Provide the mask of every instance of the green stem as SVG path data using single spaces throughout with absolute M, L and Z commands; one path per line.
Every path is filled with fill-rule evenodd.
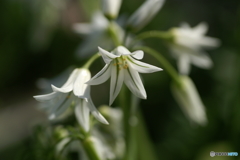
M 116 25 L 114 21 L 110 21 L 109 24 L 109 30 L 110 36 L 111 36 L 114 43 L 116 47 L 121 45 L 121 42 L 117 34 L 116 27 Z
M 97 53 L 95 54 L 84 64 L 83 68 L 84 68 L 88 69 L 95 60 L 101 56 Z
M 138 121 L 138 125 L 135 132 L 138 134 L 136 134 L 138 141 L 141 141 L 141 144 L 145 144 L 143 145 L 138 145 L 138 150 L 139 160 L 158 160 L 157 156 L 156 151 L 149 137 L 146 127 L 146 125 L 142 116 L 141 111 L 138 111 L 137 113 Z
M 94 143 L 92 137 L 89 136 L 87 137 L 83 140 L 82 141 L 83 146 L 90 160 L 101 160 L 101 159 L 98 154 L 94 146 Z
M 133 115 L 133 114 L 131 111 L 132 105 L 131 107 L 130 101 L 131 103 L 131 92 L 130 94 L 126 87 L 127 86 L 123 86 L 120 93 L 119 98 L 119 103 L 122 108 L 124 114 L 123 115 L 123 122 L 125 137 L 126 146 L 125 155 L 123 159 L 126 160 L 135 160 L 136 158 L 136 141 L 134 135 L 135 126 L 133 126 L 129 123 Z
M 132 41 L 130 46 L 134 46 L 132 45 L 139 41 L 144 39 L 151 38 L 158 38 L 166 40 L 172 40 L 173 38 L 173 34 L 172 36 L 171 32 L 154 31 L 153 31 L 146 31 L 148 32 L 144 32 L 135 37 L 136 38 Z
M 151 48 L 143 46 L 138 47 L 134 48 L 135 49 L 143 50 L 143 51 L 148 53 L 157 59 L 159 62 L 167 72 L 177 84 L 181 86 L 181 81 L 180 83 L 179 75 L 172 65 L 157 51 Z

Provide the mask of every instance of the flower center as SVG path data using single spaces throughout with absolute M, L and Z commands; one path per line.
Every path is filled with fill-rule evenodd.
M 127 61 L 127 57 L 125 56 L 120 56 L 120 57 L 115 59 L 113 65 L 118 67 L 119 70 L 123 68 L 123 69 L 127 69 L 128 67 Z

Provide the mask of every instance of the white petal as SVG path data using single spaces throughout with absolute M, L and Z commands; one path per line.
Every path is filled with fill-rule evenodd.
M 181 54 L 183 55 L 179 55 L 178 58 L 178 64 L 179 72 L 184 75 L 188 75 L 190 71 L 190 59 L 189 55 L 185 54 Z
M 87 132 L 89 131 L 90 126 L 89 119 L 89 115 L 90 111 L 87 105 L 87 102 L 85 100 L 81 99 L 80 99 L 77 104 L 75 108 L 75 115 L 78 121 L 78 122 L 83 129 Z
M 58 92 L 67 93 L 71 91 L 72 91 L 73 87 L 73 84 L 69 84 L 69 85 L 65 87 L 59 88 L 53 85 L 51 85 L 52 88 L 54 92 Z
M 140 8 L 136 9 L 138 10 L 134 12 L 132 16 L 128 19 L 127 24 L 130 28 L 135 30 L 139 30 L 145 26 L 148 22 L 152 20 L 152 19 L 157 13 L 162 6 L 165 0 L 146 0 L 145 3 L 140 6 Z
M 192 54 L 190 57 L 192 63 L 197 66 L 201 68 L 207 69 L 212 67 L 213 63 L 209 56 L 204 53 L 200 53 L 198 54 Z
M 86 83 L 86 84 L 93 85 L 97 85 L 103 83 L 108 79 L 109 79 L 111 70 L 111 68 L 113 64 L 112 63 L 110 64 L 106 64 L 103 69 L 99 72 L 87 82 Z
M 140 50 L 138 50 L 133 52 L 132 51 L 131 56 L 139 60 L 141 60 L 144 56 L 144 52 Z
M 206 34 L 206 33 L 208 29 L 208 27 L 207 23 L 203 22 L 200 23 L 192 29 L 196 32 L 198 33 L 196 34 L 202 35 Z
M 163 70 L 162 69 L 149 64 L 138 61 L 133 59 L 134 58 L 128 57 L 128 63 L 131 63 L 132 68 L 138 72 L 143 73 L 151 73 L 159 71 Z
M 108 17 L 113 19 L 117 17 L 121 4 L 122 0 L 102 0 L 102 9 L 104 14 Z
M 55 98 L 58 94 L 57 92 L 53 92 L 48 94 L 42 95 L 33 96 L 36 100 L 41 102 L 48 101 Z
M 198 41 L 199 45 L 200 45 L 207 48 L 215 48 L 219 46 L 220 46 L 220 42 L 221 42 L 219 39 L 205 36 L 206 37 L 203 37 Z
M 183 76 L 179 78 L 181 78 L 182 85 L 180 88 L 178 85 L 174 84 L 172 86 L 172 91 L 174 96 L 176 100 L 179 104 L 186 116 L 191 120 L 201 125 L 202 125 L 206 124 L 207 120 L 205 112 L 205 108 L 201 100 L 196 88 L 194 84 L 190 78 L 186 76 Z
M 89 79 L 90 81 L 91 75 L 89 71 L 90 70 L 84 69 L 79 69 L 78 75 L 74 83 L 73 87 L 73 91 L 76 96 L 78 96 L 78 97 L 83 95 L 88 85 L 84 83 L 87 82 Z
M 119 67 L 117 66 L 112 66 L 111 72 L 111 76 L 110 91 L 110 96 L 109 105 L 111 105 L 119 93 L 123 83 L 124 77 L 123 67 L 122 69 L 117 68 Z
M 107 121 L 96 108 L 94 104 L 93 103 L 91 98 L 89 98 L 88 101 L 87 105 L 89 108 L 92 114 L 96 119 L 102 123 L 107 124 L 109 124 Z
M 49 119 L 52 119 L 57 118 L 57 117 L 62 115 L 68 108 L 69 107 L 70 107 L 74 99 L 73 94 L 69 95 L 63 100 L 65 101 L 62 101 L 60 105 L 57 105 L 59 106 L 54 108 L 56 109 L 53 109 L 50 113 Z
M 124 82 L 134 95 L 140 98 L 145 99 L 146 99 L 147 95 L 146 97 L 146 92 L 143 85 L 140 77 L 138 73 L 138 72 L 131 68 L 131 64 L 128 65 L 130 66 L 126 69 L 124 69 Z
M 51 85 L 53 90 L 53 91 L 58 92 L 67 93 L 71 91 L 72 91 L 73 87 L 73 83 L 78 75 L 78 71 L 80 70 L 76 69 L 71 73 L 71 74 L 70 76 L 64 85 L 60 88 L 57 87 L 53 85 Z
M 53 102 L 53 106 L 50 111 L 49 119 L 51 120 L 56 118 L 65 112 L 71 104 L 73 100 L 73 94 L 71 93 L 67 94 L 63 94 L 59 95 L 57 102 Z
M 79 71 L 77 68 L 75 69 L 74 70 L 70 75 L 68 79 L 62 87 L 64 88 L 65 87 L 69 87 L 67 86 L 72 85 L 78 75 L 78 71 Z
M 106 64 L 108 64 L 114 59 L 120 56 L 117 56 L 99 47 L 98 46 L 99 52 L 102 56 L 103 59 Z
M 131 53 L 128 49 L 123 46 L 118 46 L 115 50 L 118 54 L 119 55 L 130 55 Z

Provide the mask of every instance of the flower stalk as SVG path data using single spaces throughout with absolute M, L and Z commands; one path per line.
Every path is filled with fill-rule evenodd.
M 97 53 L 95 54 L 86 62 L 82 68 L 84 68 L 88 69 L 96 59 L 97 59 L 101 56 Z
M 110 36 L 111 36 L 114 43 L 116 47 L 121 45 L 121 41 L 117 33 L 116 26 L 115 22 L 114 21 L 110 21 L 109 24 L 109 29 L 108 29 Z
M 165 40 L 172 41 L 174 37 L 173 36 L 170 32 L 156 31 L 148 31 L 144 32 L 136 36 L 134 40 L 132 42 L 130 46 L 132 46 L 139 41 L 149 38 L 157 38 Z
M 87 137 L 83 140 L 81 140 L 82 143 L 87 155 L 88 155 L 89 159 L 92 160 L 102 160 L 97 152 L 97 151 L 94 146 L 94 142 L 92 137 L 90 136 Z

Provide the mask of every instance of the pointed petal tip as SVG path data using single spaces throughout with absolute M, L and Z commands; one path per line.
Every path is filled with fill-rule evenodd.
M 109 125 L 109 122 L 105 119 L 104 118 L 103 124 L 108 125 Z

